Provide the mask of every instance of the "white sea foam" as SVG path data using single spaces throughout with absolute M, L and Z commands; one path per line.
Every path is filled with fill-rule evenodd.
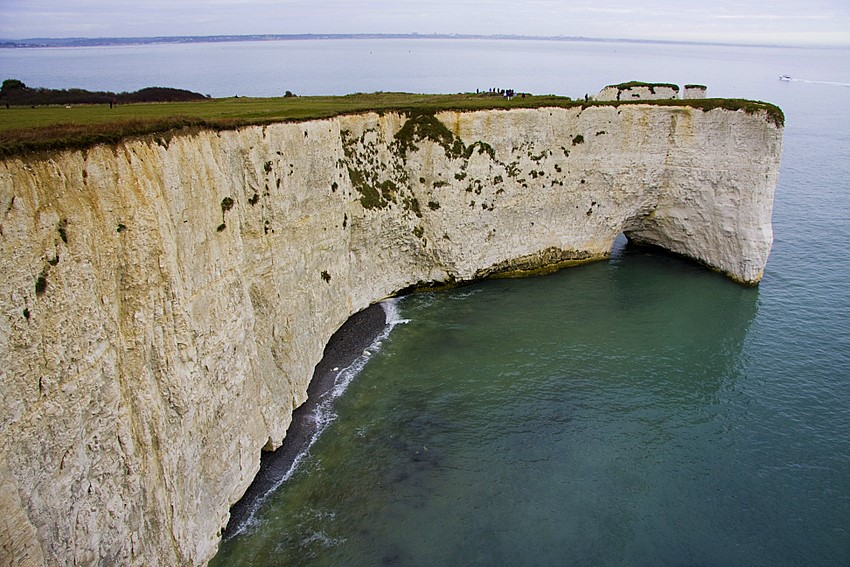
M 384 310 L 388 328 L 378 337 L 377 341 L 380 341 L 387 337 L 393 328 L 399 324 L 405 324 L 411 321 L 408 319 L 401 318 L 399 309 L 397 305 L 400 300 L 397 297 L 383 301 L 380 305 Z
M 312 534 L 301 541 L 300 546 L 302 549 L 317 543 L 323 547 L 328 548 L 345 542 L 346 538 L 330 538 L 323 530 Z
M 457 301 L 462 301 L 473 296 L 483 292 L 483 288 L 477 287 L 470 287 L 457 291 L 452 295 L 451 299 Z

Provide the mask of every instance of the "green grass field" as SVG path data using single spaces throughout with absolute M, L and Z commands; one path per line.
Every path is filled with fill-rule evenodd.
M 119 105 L 111 109 L 106 105 L 92 105 L 0 108 L 0 158 L 47 150 L 80 149 L 103 143 L 115 143 L 125 138 L 205 128 L 219 130 L 236 128 L 240 126 L 323 118 L 366 111 L 389 112 L 432 112 L 440 110 L 466 110 L 554 106 L 561 107 L 584 106 L 598 104 L 633 104 L 629 103 L 586 103 L 552 95 L 516 97 L 511 100 L 488 94 L 431 95 L 400 93 L 374 93 L 342 96 L 260 98 L 225 98 L 194 102 L 185 102 Z M 780 123 L 784 118 L 778 108 L 770 104 L 728 99 L 650 101 L 654 104 L 695 106 L 706 109 L 721 107 L 751 111 L 764 109 Z

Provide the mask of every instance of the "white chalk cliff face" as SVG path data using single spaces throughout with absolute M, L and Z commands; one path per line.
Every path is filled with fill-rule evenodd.
M 638 100 L 643 101 L 654 100 L 675 99 L 679 98 L 679 93 L 678 86 L 671 85 L 651 84 L 636 84 L 631 86 L 615 85 L 607 86 L 592 98 L 597 101 L 633 101 Z M 692 91 L 690 97 L 686 91 L 685 98 L 695 98 Z
M 618 233 L 689 256 L 746 284 L 759 281 L 771 247 L 771 209 L 781 150 L 782 129 L 764 113 L 641 104 L 635 105 L 478 111 L 417 116 L 365 114 L 220 132 L 203 132 L 0 162 L 0 511 L 0 556 L 11 565 L 197 565 L 212 558 L 231 505 L 240 497 L 258 470 L 261 449 L 279 447 L 329 337 L 351 314 L 397 291 L 425 282 L 470 280 L 501 271 L 526 270 L 606 257 Z

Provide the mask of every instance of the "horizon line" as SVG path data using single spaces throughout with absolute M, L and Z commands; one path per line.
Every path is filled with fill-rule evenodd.
M 695 45 L 755 47 L 806 48 L 846 48 L 848 45 L 805 45 L 770 43 L 746 43 L 736 42 L 631 38 L 544 35 L 504 34 L 428 33 L 411 32 L 407 33 L 344 33 L 234 34 L 140 36 L 108 36 L 94 37 L 80 36 L 58 37 L 40 37 L 17 39 L 0 38 L 0 48 L 30 48 L 77 47 L 194 43 L 220 43 L 246 41 L 254 42 L 267 41 L 329 40 L 352 39 L 460 39 L 483 40 L 489 39 L 555 41 L 643 43 L 677 45 Z

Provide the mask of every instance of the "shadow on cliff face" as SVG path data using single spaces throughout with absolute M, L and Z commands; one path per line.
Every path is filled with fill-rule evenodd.
M 267 496 L 278 487 L 291 473 L 300 457 L 309 447 L 320 426 L 316 418 L 318 406 L 322 399 L 337 383 L 337 379 L 343 370 L 351 366 L 380 335 L 387 326 L 386 314 L 381 305 L 375 304 L 351 316 L 334 334 L 326 345 L 322 359 L 316 367 L 308 389 L 308 400 L 293 411 L 292 420 L 283 443 L 277 450 L 261 454 L 260 470 L 242 498 L 232 506 L 230 519 L 222 537 L 226 540 L 239 533 L 248 525 L 253 514 Z

